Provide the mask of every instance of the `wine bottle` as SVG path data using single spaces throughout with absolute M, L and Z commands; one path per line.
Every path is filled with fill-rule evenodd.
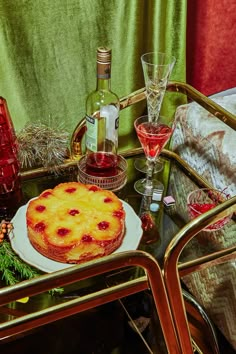
M 98 176 L 112 176 L 117 174 L 117 160 L 118 138 L 119 114 L 119 99 L 117 95 L 111 91 L 111 49 L 104 47 L 99 47 L 97 50 L 97 81 L 96 90 L 90 93 L 87 98 L 86 105 L 86 158 L 86 172 L 91 175 Z
M 18 147 L 17 140 L 14 128 L 8 108 L 6 100 L 2 97 L 0 97 L 0 218 L 5 220 L 11 219 L 14 214 L 22 202 L 22 193 L 20 175 L 20 164 L 18 160 Z

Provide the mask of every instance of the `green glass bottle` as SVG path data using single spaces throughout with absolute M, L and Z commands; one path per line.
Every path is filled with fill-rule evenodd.
M 119 112 L 120 106 L 118 96 L 111 91 L 111 49 L 104 47 L 99 47 L 97 50 L 97 83 L 96 90 L 89 94 L 86 103 L 86 172 L 91 175 L 109 177 L 117 174 L 117 158 L 118 140 Z

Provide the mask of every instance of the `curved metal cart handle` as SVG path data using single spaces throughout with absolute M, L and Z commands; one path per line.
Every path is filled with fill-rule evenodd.
M 201 230 L 210 224 L 236 212 L 236 195 L 216 207 L 197 217 L 180 230 L 172 240 L 166 250 L 164 258 L 164 279 L 172 312 L 181 346 L 182 354 L 188 354 L 193 352 L 191 341 L 189 328 L 187 323 L 187 319 L 180 281 L 180 277 L 178 265 L 179 258 L 184 248 L 192 238 L 198 234 Z M 236 247 L 235 247 L 210 255 L 211 260 L 218 259 L 222 256 L 225 261 L 226 254 L 236 257 L 235 253 Z M 196 271 L 206 259 L 206 257 L 201 259 L 199 263 L 198 259 L 194 267 L 194 262 L 190 262 L 187 266 L 181 265 L 181 269 L 185 269 L 185 274 L 189 265 L 192 271 Z
M 145 271 L 145 276 L 103 289 L 81 297 L 61 303 L 43 310 L 37 311 L 0 324 L 0 338 L 23 332 L 57 320 L 121 298 L 147 289 L 151 290 L 157 310 L 166 344 L 169 353 L 174 353 L 181 354 L 180 348 L 176 334 L 161 270 L 156 260 L 150 255 L 142 251 L 129 251 L 101 258 L 96 261 L 92 261 L 49 274 L 46 274 L 31 280 L 23 281 L 15 285 L 0 289 L 0 306 L 23 297 L 38 294 L 58 286 L 64 286 L 91 277 L 102 274 L 125 267 L 136 266 L 142 267 Z

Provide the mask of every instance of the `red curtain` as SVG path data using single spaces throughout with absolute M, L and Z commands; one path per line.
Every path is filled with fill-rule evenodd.
M 236 0 L 188 0 L 187 37 L 187 82 L 205 95 L 213 94 L 236 86 Z

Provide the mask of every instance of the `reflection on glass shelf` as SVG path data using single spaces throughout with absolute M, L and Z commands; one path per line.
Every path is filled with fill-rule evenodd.
M 118 300 L 126 315 L 125 324 L 125 331 L 133 342 L 133 347 L 136 351 L 135 354 L 151 354 L 155 353 L 162 354 L 168 354 L 164 340 L 163 335 L 151 293 L 149 290 L 145 290 Z M 131 267 L 128 269 L 120 270 L 106 276 L 106 280 L 107 286 L 112 286 L 117 285 L 122 282 L 134 279 L 138 276 L 144 275 L 144 270 L 137 267 Z M 138 345 L 135 349 L 134 345 L 141 342 L 142 342 L 142 349 L 141 353 Z M 126 354 L 132 354 L 130 352 Z

